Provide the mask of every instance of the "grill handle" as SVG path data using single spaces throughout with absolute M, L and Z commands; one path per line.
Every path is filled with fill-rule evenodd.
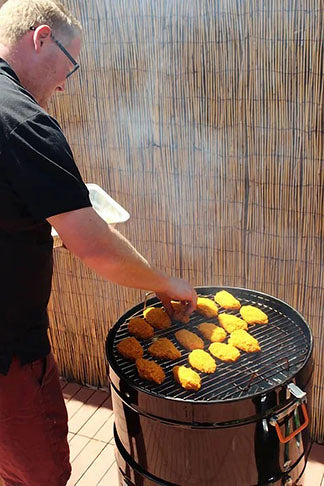
M 145 293 L 144 304 L 143 310 L 145 310 L 147 306 L 147 301 L 150 296 L 155 295 L 155 292 L 151 291 L 149 292 L 147 292 Z
M 276 428 L 277 434 L 280 442 L 284 444 L 288 442 L 297 435 L 309 425 L 309 418 L 306 407 L 306 393 L 301 390 L 298 386 L 291 382 L 288 386 L 288 390 L 295 396 L 296 400 L 293 405 L 280 414 L 277 414 L 270 418 L 269 422 Z M 290 434 L 284 438 L 283 436 L 278 422 L 285 417 L 294 410 L 296 410 L 300 405 L 301 407 L 304 418 L 304 423 L 302 424 Z

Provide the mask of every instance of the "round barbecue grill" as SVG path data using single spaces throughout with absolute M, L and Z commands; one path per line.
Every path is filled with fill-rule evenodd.
M 309 445 L 308 420 L 305 404 L 306 394 L 310 387 L 313 367 L 312 358 L 312 337 L 310 329 L 301 315 L 285 303 L 269 295 L 246 289 L 223 287 L 198 287 L 197 294 L 212 299 L 216 292 L 223 289 L 227 290 L 244 304 L 257 306 L 268 315 L 269 324 L 249 326 L 248 332 L 260 342 L 261 353 L 243 353 L 236 363 L 227 363 L 217 360 L 217 371 L 212 374 L 200 373 L 202 385 L 198 392 L 184 390 L 173 378 L 172 369 L 175 365 L 188 365 L 189 352 L 181 347 L 174 336 L 176 330 L 187 329 L 198 334 L 196 327 L 203 322 L 217 323 L 217 318 L 208 319 L 196 313 L 191 314 L 189 325 L 173 321 L 171 328 L 164 330 L 155 330 L 154 338 L 140 342 L 144 349 L 144 358 L 152 359 L 147 350 L 153 339 L 167 337 L 182 351 L 182 357 L 175 361 L 154 359 L 164 368 L 166 379 L 161 385 L 146 381 L 139 377 L 134 362 L 126 360 L 117 352 L 116 345 L 129 335 L 127 326 L 130 318 L 142 317 L 145 306 L 162 306 L 161 302 L 155 297 L 134 307 L 121 317 L 108 335 L 106 347 L 109 364 L 115 420 L 116 455 L 120 470 L 120 484 L 137 485 L 165 485 L 248 486 L 272 484 L 288 484 L 297 478 L 305 464 L 305 454 Z M 205 351 L 211 342 L 205 340 Z M 239 316 L 239 311 L 226 311 Z M 219 314 L 226 310 L 219 308 Z

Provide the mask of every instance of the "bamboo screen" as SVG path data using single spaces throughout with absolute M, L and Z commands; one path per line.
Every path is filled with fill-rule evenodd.
M 65 0 L 84 25 L 84 46 L 80 59 L 82 69 L 70 82 L 65 94 L 54 102 L 51 109 L 61 122 L 73 149 L 85 181 L 99 184 L 131 213 L 131 220 L 118 228 L 149 260 L 170 274 L 186 277 L 195 285 L 230 285 L 263 291 L 284 300 L 303 314 L 313 330 L 315 346 L 315 369 L 312 401 L 313 436 L 319 440 L 324 438 L 323 277 L 323 43 L 323 4 L 315 0 L 275 0 L 271 1 L 225 0 L 93 0 L 89 2 Z M 98 386 L 106 383 L 104 342 L 109 328 L 123 312 L 145 298 L 144 293 L 115 286 L 97 277 L 62 248 L 55 251 L 55 272 L 50 310 L 52 323 L 51 338 L 63 375 Z

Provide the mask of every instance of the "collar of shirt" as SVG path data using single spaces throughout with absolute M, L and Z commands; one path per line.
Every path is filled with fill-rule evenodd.
M 20 81 L 18 77 L 14 71 L 11 67 L 4 59 L 0 58 L 0 74 L 5 75 L 10 77 L 19 83 L 20 83 Z

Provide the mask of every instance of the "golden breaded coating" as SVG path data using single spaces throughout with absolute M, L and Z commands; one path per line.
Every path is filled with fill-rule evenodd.
M 175 366 L 173 369 L 173 374 L 175 379 L 184 389 L 189 390 L 193 390 L 198 391 L 201 387 L 201 380 L 199 375 L 193 370 L 184 366 Z
M 140 377 L 149 381 L 153 381 L 160 384 L 165 380 L 165 374 L 161 366 L 155 362 L 151 360 L 141 358 L 136 360 L 136 365 L 138 373 Z
M 241 306 L 240 313 L 244 320 L 249 324 L 267 324 L 268 322 L 268 316 L 260 309 L 256 307 L 249 305 L 245 306 Z
M 240 309 L 241 305 L 239 301 L 233 295 L 228 292 L 224 290 L 217 292 L 214 298 L 215 302 L 219 304 L 222 307 L 226 309 Z
M 252 336 L 247 332 L 244 330 L 240 329 L 232 332 L 228 341 L 228 344 L 232 345 L 244 351 L 249 352 L 256 352 L 261 351 L 261 348 L 258 341 Z
M 176 332 L 175 336 L 178 342 L 185 348 L 191 351 L 195 349 L 203 349 L 204 347 L 204 343 L 202 339 L 197 335 L 196 334 L 184 329 L 183 329 Z
M 154 334 L 154 330 L 152 326 L 146 322 L 143 318 L 137 317 L 130 319 L 128 325 L 128 330 L 130 334 L 135 336 L 138 338 L 143 339 L 147 339 L 152 338 Z
M 190 318 L 189 317 L 186 313 L 186 306 L 180 302 L 172 301 L 171 300 L 171 304 L 174 312 L 172 319 L 178 321 L 182 323 L 189 323 Z
M 219 322 L 222 327 L 229 333 L 231 333 L 236 330 L 240 329 L 247 330 L 248 326 L 246 322 L 242 319 L 236 316 L 224 313 L 220 313 L 218 317 Z
M 175 346 L 168 338 L 159 338 L 149 346 L 148 351 L 152 356 L 163 359 L 168 359 L 173 360 L 177 359 L 181 357 L 181 353 Z
M 189 364 L 194 368 L 197 369 L 202 372 L 209 373 L 214 373 L 216 369 L 216 363 L 214 359 L 210 354 L 205 351 L 200 349 L 196 349 L 191 352 L 188 357 Z
M 217 317 L 218 313 L 218 308 L 215 302 L 214 303 L 211 299 L 202 297 L 198 297 L 197 301 L 197 305 L 196 312 L 208 318 Z
M 131 359 L 135 360 L 139 358 L 142 358 L 144 351 L 141 345 L 137 340 L 137 339 L 133 337 L 129 337 L 124 339 L 117 344 L 117 350 L 124 358 Z
M 203 336 L 206 339 L 212 342 L 223 342 L 226 338 L 227 335 L 224 329 L 211 323 L 203 323 L 197 326 L 197 327 L 199 331 Z
M 217 358 L 223 361 L 228 362 L 235 362 L 240 356 L 240 351 L 235 347 L 229 344 L 221 343 L 217 342 L 219 343 L 212 343 L 208 348 L 211 354 Z
M 143 312 L 144 317 L 147 322 L 155 328 L 158 329 L 166 329 L 170 327 L 171 325 L 171 320 L 167 313 L 162 308 L 152 307 L 147 307 Z

